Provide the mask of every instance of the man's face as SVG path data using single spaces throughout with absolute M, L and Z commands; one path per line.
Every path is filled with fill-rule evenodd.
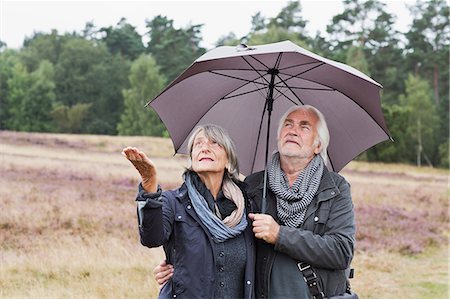
M 228 162 L 227 155 L 223 147 L 216 142 L 207 138 L 203 131 L 197 134 L 194 140 L 193 145 L 191 156 L 192 164 L 192 168 L 195 172 L 207 174 L 208 173 L 221 172 L 223 173 Z
M 320 153 L 320 146 L 318 142 L 316 142 L 317 132 L 317 127 L 318 117 L 313 113 L 306 109 L 299 109 L 289 114 L 282 126 L 278 139 L 278 149 L 281 156 L 312 159 L 314 155 Z

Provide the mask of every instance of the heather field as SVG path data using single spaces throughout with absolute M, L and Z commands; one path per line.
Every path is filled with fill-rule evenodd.
M 164 188 L 171 188 L 179 184 L 184 162 L 183 157 L 174 157 L 170 140 L 159 138 L 95 136 L 86 135 L 37 134 L 0 131 L 0 298 L 155 298 L 158 291 L 150 271 L 163 258 L 162 249 L 149 249 L 140 245 L 137 230 L 134 198 L 139 177 L 131 165 L 120 154 L 122 148 L 128 145 L 139 147 L 153 157 L 160 171 L 160 180 Z M 448 298 L 449 284 L 449 171 L 400 165 L 352 162 L 341 172 L 351 184 L 357 222 L 357 249 L 353 264 L 357 274 L 351 283 L 361 298 Z

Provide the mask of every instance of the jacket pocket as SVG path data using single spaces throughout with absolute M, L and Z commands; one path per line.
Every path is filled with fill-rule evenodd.
M 314 234 L 318 234 L 322 236 L 323 235 L 325 231 L 325 227 L 329 217 L 330 211 L 328 207 L 326 208 L 320 207 L 316 212 L 314 218 L 314 231 L 313 229 Z
M 198 222 L 197 222 L 189 216 L 185 214 L 177 214 L 175 218 L 175 223 L 176 237 L 179 240 L 176 240 L 176 244 L 180 245 L 183 247 L 188 244 L 198 243 L 202 236 L 203 232 L 201 227 Z M 177 243 L 181 241 L 183 243 Z

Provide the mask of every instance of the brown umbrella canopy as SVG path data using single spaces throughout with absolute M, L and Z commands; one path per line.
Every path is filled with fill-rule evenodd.
M 381 108 L 380 93 L 381 85 L 357 70 L 344 64 L 326 59 L 302 48 L 289 41 L 257 46 L 219 47 L 212 50 L 200 57 L 150 103 L 167 127 L 177 153 L 186 153 L 187 140 L 192 130 L 199 124 L 213 123 L 224 127 L 236 143 L 241 173 L 245 175 L 264 169 L 266 161 L 266 145 L 270 154 L 276 149 L 276 136 L 279 119 L 291 106 L 308 104 L 314 106 L 324 114 L 330 131 L 330 143 L 328 149 L 331 170 L 338 171 L 359 154 L 378 143 L 390 138 Z M 267 127 L 270 115 L 269 141 L 267 144 Z M 272 112 L 267 111 L 272 106 Z

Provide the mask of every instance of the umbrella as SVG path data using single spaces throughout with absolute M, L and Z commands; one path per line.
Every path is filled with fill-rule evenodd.
M 276 150 L 276 136 L 279 118 L 292 106 L 308 104 L 314 106 L 324 114 L 330 131 L 330 143 L 328 148 L 329 170 L 339 171 L 349 162 L 362 152 L 380 142 L 390 138 L 381 108 L 380 95 L 381 85 L 359 71 L 347 65 L 327 59 L 304 49 L 289 41 L 255 46 L 241 45 L 237 47 L 223 46 L 211 50 L 200 57 L 149 103 L 162 120 L 170 134 L 176 153 L 187 153 L 187 140 L 191 132 L 197 125 L 211 123 L 224 127 L 236 144 L 241 174 L 247 175 L 264 169 L 267 162 L 268 153 Z

